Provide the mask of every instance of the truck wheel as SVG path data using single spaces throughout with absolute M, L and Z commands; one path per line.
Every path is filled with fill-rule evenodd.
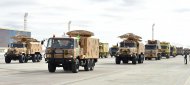
M 127 58 L 126 60 L 123 60 L 124 65 L 125 64 L 128 63 L 128 62 Z
M 114 55 L 111 55 L 111 59 L 113 56 Z
M 138 60 L 138 63 L 141 63 L 142 61 L 142 59 L 141 54 Z
M 148 58 L 148 60 L 152 60 L 152 58 Z
M 166 58 L 169 59 L 169 56 L 167 54 Z
M 55 72 L 56 68 L 55 64 L 49 63 L 48 64 L 48 71 L 52 73 Z
M 158 56 L 158 60 L 161 60 L 161 56 L 159 54 Z
M 145 62 L 144 61 L 144 55 L 141 59 L 141 63 Z
M 25 57 L 25 61 L 23 62 L 27 63 L 28 61 L 28 57 Z
M 41 55 L 39 54 L 37 54 L 36 59 L 37 62 L 40 62 L 41 60 Z
M 5 59 L 5 63 L 11 63 L 11 58 L 10 58 L 6 56 Z
M 33 63 L 36 62 L 37 55 L 35 53 L 32 57 L 32 61 Z
M 120 64 L 121 62 L 120 58 L 118 57 L 117 56 L 115 60 L 116 64 Z
M 63 66 L 64 71 L 69 71 L 69 66 Z
M 72 72 L 74 73 L 78 73 L 79 69 L 79 60 L 77 58 L 76 60 L 72 65 Z
M 87 71 L 91 70 L 90 69 L 90 60 L 88 58 L 86 61 L 86 65 L 84 66 L 84 70 Z
M 94 69 L 95 63 L 92 59 L 92 64 L 90 68 L 91 71 L 95 70 Z
M 19 57 L 19 63 L 24 63 L 25 61 L 25 57 L 26 56 L 22 55 L 20 56 Z
M 138 63 L 143 63 L 144 59 L 144 56 L 142 55 L 141 54 L 138 60 Z
M 136 64 L 137 62 L 136 61 L 136 57 L 133 57 L 132 62 L 132 64 Z

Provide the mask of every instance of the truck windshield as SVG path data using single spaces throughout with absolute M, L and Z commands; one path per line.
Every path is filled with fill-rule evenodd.
M 161 49 L 167 49 L 167 46 L 161 46 Z
M 134 43 L 129 43 L 121 42 L 120 45 L 120 47 L 136 47 L 136 44 Z
M 74 39 L 66 38 L 52 38 L 48 40 L 48 44 L 47 47 L 58 48 L 71 49 L 75 48 L 74 47 Z
M 118 48 L 111 48 L 112 53 L 113 52 L 117 52 L 118 50 Z
M 12 43 L 10 47 L 23 48 L 24 46 L 24 44 L 22 44 Z
M 156 49 L 156 45 L 145 45 L 145 49 L 149 50 L 152 49 Z

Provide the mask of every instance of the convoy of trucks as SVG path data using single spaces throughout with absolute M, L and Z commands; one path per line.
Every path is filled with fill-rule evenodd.
M 183 57 L 184 51 L 186 54 L 190 54 L 190 50 L 189 48 L 177 47 L 172 45 L 168 42 L 161 42 L 158 40 L 148 40 L 148 41 L 145 46 L 141 41 L 141 37 L 132 33 L 127 33 L 120 36 L 118 37 L 122 39 L 123 40 L 116 45 L 115 45 L 109 48 L 109 44 L 105 43 L 99 42 L 99 39 L 95 38 L 93 38 L 94 34 L 92 32 L 84 30 L 76 30 L 67 32 L 68 36 L 60 37 L 54 36 L 47 39 L 47 45 L 45 50 L 44 57 L 45 60 L 48 64 L 48 71 L 52 73 L 53 72 L 55 72 L 57 67 L 61 67 L 66 71 L 72 71 L 73 73 L 77 73 L 79 72 L 79 68 L 80 66 L 84 67 L 85 72 L 86 71 L 90 71 L 94 70 L 94 67 L 99 58 L 103 58 L 103 57 L 107 58 L 110 54 L 111 57 L 115 56 L 115 63 L 118 64 L 125 63 L 129 63 L 129 61 L 132 61 L 132 64 L 143 63 L 145 59 L 146 60 L 150 60 L 155 57 L 155 60 L 161 60 L 162 57 L 170 58 L 170 56 L 176 57 L 178 55 L 182 55 Z M 33 38 L 21 35 L 17 35 L 19 36 L 13 36 L 14 42 L 13 42 L 8 45 L 9 49 L 8 50 L 5 54 L 5 63 L 11 63 L 11 60 L 19 60 L 19 63 L 27 63 L 29 59 L 33 61 L 31 62 L 40 62 L 42 59 L 42 44 L 43 44 L 45 40 L 44 40 L 40 42 Z

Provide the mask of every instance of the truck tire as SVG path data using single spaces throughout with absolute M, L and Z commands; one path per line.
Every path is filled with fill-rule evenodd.
M 118 57 L 117 56 L 115 60 L 116 64 L 120 64 L 121 62 L 120 58 Z
M 114 55 L 111 55 L 111 59 L 113 56 Z
M 69 66 L 63 66 L 64 71 L 69 71 Z
M 5 59 L 5 63 L 11 63 L 11 58 L 10 58 L 6 56 Z
M 87 71 L 91 70 L 90 69 L 90 60 L 88 59 L 87 58 L 86 63 L 84 67 L 84 70 Z
M 168 55 L 166 57 L 168 60 L 170 56 Z
M 35 53 L 32 57 L 32 61 L 33 63 L 36 62 L 37 55 Z
M 144 56 L 142 55 L 141 54 L 138 60 L 138 63 L 143 63 L 144 59 Z
M 141 54 L 138 59 L 138 60 L 139 65 L 142 61 L 142 59 Z
M 95 70 L 94 69 L 95 64 L 94 60 L 90 61 L 92 62 L 92 64 L 90 68 L 91 71 Z
M 161 56 L 162 55 L 158 54 L 158 60 L 161 60 Z
M 128 62 L 128 60 L 126 59 L 122 61 L 124 62 L 122 63 L 127 64 Z
M 25 57 L 25 61 L 23 62 L 27 63 L 28 61 L 28 57 Z
M 40 62 L 41 60 L 41 55 L 39 54 L 37 54 L 36 58 L 36 62 Z
M 136 64 L 137 62 L 136 61 L 136 57 L 133 57 L 132 60 L 132 64 Z
M 145 62 L 144 61 L 144 54 L 143 57 L 140 59 L 142 60 L 141 63 Z
M 152 58 L 148 58 L 148 60 L 152 60 Z
M 72 65 L 72 72 L 74 73 L 78 73 L 79 69 L 79 60 L 77 58 L 74 63 Z
M 55 72 L 56 68 L 55 64 L 51 63 L 48 63 L 48 71 L 51 73 Z
M 20 55 L 19 58 L 19 63 L 24 63 L 25 61 L 25 55 Z

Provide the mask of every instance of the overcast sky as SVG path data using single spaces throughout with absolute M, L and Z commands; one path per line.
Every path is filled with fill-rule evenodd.
M 151 34 L 152 24 L 155 23 L 155 39 L 163 41 L 168 41 L 174 44 L 188 46 L 190 46 L 189 29 L 190 31 L 190 0 L 0 0 L 0 11 L 1 9 L 0 18 L 0 28 L 8 28 L 23 29 L 23 17 L 25 12 L 28 12 L 28 30 L 32 31 L 32 36 L 40 40 L 41 39 L 48 38 L 54 34 L 57 36 L 62 36 L 64 32 L 67 32 L 68 26 L 68 22 L 71 21 L 71 30 L 79 29 L 92 31 L 95 35 L 95 37 L 100 38 L 100 41 L 110 43 L 110 45 L 115 44 L 120 40 L 117 36 L 127 33 L 133 33 L 142 36 L 143 43 L 149 39 L 151 39 Z

